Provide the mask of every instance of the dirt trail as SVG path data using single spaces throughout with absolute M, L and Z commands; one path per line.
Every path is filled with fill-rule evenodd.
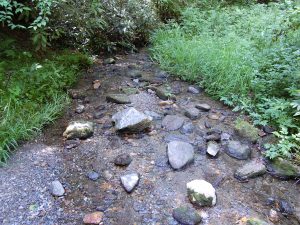
M 252 159 L 260 161 L 259 144 L 253 145 L 247 140 L 240 137 L 234 132 L 233 123 L 238 116 L 228 108 L 206 96 L 204 93 L 194 94 L 186 92 L 190 84 L 165 76 L 149 58 L 146 52 L 124 56 L 117 56 L 116 64 L 103 65 L 99 62 L 82 78 L 75 90 L 85 95 L 80 99 L 73 99 L 72 105 L 60 119 L 45 130 L 43 134 L 36 140 L 26 144 L 15 153 L 6 166 L 0 169 L 0 224 L 81 224 L 84 214 L 96 211 L 104 211 L 103 225 L 151 224 L 174 225 L 179 224 L 172 218 L 172 209 L 182 205 L 191 205 L 187 197 L 186 184 L 195 179 L 204 179 L 215 186 L 217 194 L 217 203 L 215 207 L 196 209 L 204 218 L 202 224 L 222 225 L 243 224 L 243 217 L 254 217 L 268 221 L 269 211 L 273 206 L 267 203 L 271 198 L 284 199 L 293 206 L 299 208 L 300 200 L 299 186 L 293 181 L 280 181 L 267 174 L 245 182 L 240 182 L 233 177 L 234 171 L 246 162 L 232 158 L 225 154 L 223 141 L 219 143 L 221 150 L 217 158 L 211 158 L 206 155 L 206 140 L 207 132 L 212 129 L 228 134 L 232 140 L 237 140 L 252 147 Z M 105 100 L 106 93 L 121 93 L 123 89 L 130 86 L 136 87 L 137 93 L 129 95 L 133 107 L 142 112 L 151 111 L 163 116 L 168 114 L 183 116 L 186 109 L 196 102 L 209 104 L 212 108 L 209 112 L 201 112 L 201 117 L 193 121 L 186 117 L 185 121 L 194 124 L 191 134 L 181 130 L 167 131 L 161 127 L 162 119 L 154 120 L 152 131 L 135 134 L 118 134 L 112 124 L 110 116 L 128 106 L 119 104 L 109 103 Z M 195 151 L 194 162 L 181 170 L 175 171 L 170 167 L 166 153 L 167 141 L 177 139 L 193 144 Z M 79 119 L 91 121 L 96 124 L 94 135 L 90 138 L 80 142 L 78 147 L 67 149 L 62 134 L 70 121 Z M 149 88 L 161 82 L 176 95 L 176 105 L 160 106 L 161 101 Z M 129 171 L 140 173 L 140 180 L 138 186 L 131 194 L 127 194 L 120 183 L 120 176 Z M 64 186 L 66 193 L 64 197 L 54 198 L 48 191 L 49 184 L 57 178 Z M 121 153 L 129 153 L 134 161 L 126 168 L 115 166 L 113 162 L 116 156 Z M 299 224 L 293 216 L 286 217 L 279 212 L 280 224 L 286 225 Z M 134 70 L 142 71 L 144 81 L 133 80 L 127 74 Z M 100 174 L 100 178 L 94 182 L 85 176 L 90 170 Z M 79 103 L 86 107 L 83 113 L 74 113 Z M 101 84 L 100 89 L 93 89 L 94 80 L 100 80 Z

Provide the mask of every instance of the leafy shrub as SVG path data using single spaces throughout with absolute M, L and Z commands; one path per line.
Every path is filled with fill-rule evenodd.
M 274 3 L 267 5 L 231 6 L 208 9 L 194 7 L 183 10 L 180 24 L 173 22 L 156 31 L 152 38 L 153 47 L 152 48 L 153 58 L 160 62 L 162 67 L 172 73 L 177 75 L 186 80 L 196 82 L 204 87 L 209 94 L 242 111 L 249 113 L 256 125 L 264 125 L 269 124 L 277 127 L 280 132 L 276 134 L 283 142 L 270 146 L 267 156 L 272 158 L 282 155 L 292 157 L 292 153 L 299 152 L 298 137 L 300 124 L 298 112 L 299 108 L 296 91 L 300 89 L 299 69 L 300 65 L 300 54 L 299 50 L 300 44 L 300 22 L 299 9 L 291 1 L 282 3 Z

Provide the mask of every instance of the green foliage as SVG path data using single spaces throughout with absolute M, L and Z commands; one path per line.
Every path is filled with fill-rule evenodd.
M 28 139 L 46 124 L 53 121 L 68 101 L 65 91 L 69 87 L 77 80 L 79 70 L 90 65 L 91 62 L 87 56 L 77 53 L 63 52 L 58 55 L 50 52 L 46 58 L 41 60 L 32 53 L 24 50 L 18 47 L 14 40 L 0 37 L 0 56 L 1 60 L 0 67 L 0 92 L 1 96 L 0 103 L 0 161 L 6 161 L 10 151 L 14 149 L 19 141 Z
M 278 136 L 281 141 L 277 145 L 269 146 L 267 156 L 272 157 L 280 155 L 292 156 L 292 152 L 299 152 L 299 144 L 296 137 L 299 132 L 300 123 L 299 118 L 299 96 L 300 82 L 300 54 L 299 50 L 300 44 L 300 19 L 299 8 L 291 2 L 273 3 L 268 5 L 254 4 L 247 6 L 234 6 L 218 7 L 213 9 L 209 8 L 190 7 L 183 11 L 180 24 L 172 22 L 155 32 L 151 40 L 153 44 L 152 48 L 153 58 L 159 62 L 164 69 L 186 80 L 195 82 L 204 87 L 209 94 L 240 111 L 247 112 L 253 119 L 255 125 L 272 125 L 282 131 Z

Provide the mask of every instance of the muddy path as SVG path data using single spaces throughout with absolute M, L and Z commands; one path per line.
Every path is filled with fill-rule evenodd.
M 295 180 L 283 181 L 266 174 L 242 183 L 233 176 L 236 170 L 250 160 L 263 161 L 260 151 L 261 138 L 257 145 L 236 134 L 233 125 L 238 115 L 220 103 L 211 99 L 200 90 L 200 94 L 188 93 L 189 84 L 167 76 L 150 59 L 146 51 L 135 54 L 116 57 L 116 63 L 104 65 L 99 61 L 87 72 L 73 91 L 72 103 L 63 116 L 52 125 L 48 127 L 40 137 L 20 148 L 12 157 L 8 165 L 0 169 L 0 224 L 82 224 L 84 215 L 97 211 L 103 212 L 102 224 L 108 225 L 135 224 L 179 224 L 172 216 L 173 209 L 183 205 L 192 205 L 187 196 L 186 183 L 196 179 L 203 179 L 213 184 L 217 194 L 217 204 L 213 207 L 195 207 L 203 219 L 202 224 L 222 225 L 244 224 L 246 218 L 258 218 L 273 224 L 269 217 L 270 209 L 277 209 L 278 224 L 288 225 L 299 224 L 300 190 Z M 116 132 L 111 119 L 112 115 L 131 105 L 140 112 L 157 113 L 151 128 L 147 131 L 133 134 Z M 169 164 L 166 149 L 167 143 L 174 140 L 180 140 L 191 144 L 195 150 L 194 161 L 180 170 L 173 170 Z M 94 135 L 86 140 L 72 142 L 63 140 L 62 134 L 70 121 L 87 120 L 95 123 Z M 246 161 L 233 158 L 223 152 L 228 139 L 237 141 L 250 147 L 252 151 L 251 158 Z M 129 195 L 120 184 L 120 176 L 129 172 L 137 172 L 140 176 L 139 183 L 133 192 Z M 185 128 L 169 131 L 162 126 L 162 120 L 167 115 L 174 115 L 184 117 Z M 222 134 L 222 140 L 217 140 L 220 151 L 217 157 L 209 157 L 206 153 L 207 136 L 212 133 Z M 200 118 L 192 120 L 184 115 L 186 110 L 196 103 L 207 103 L 211 108 L 208 112 L 201 112 Z M 152 87 L 163 86 L 177 97 L 171 105 L 157 97 Z M 127 91 L 131 104 L 119 104 L 106 102 L 107 93 L 123 93 Z M 63 197 L 53 197 L 48 190 L 49 184 L 56 179 L 62 183 L 66 192 Z M 292 215 L 282 214 L 272 199 L 282 199 L 295 209 Z M 128 153 L 133 160 L 127 168 L 114 165 L 115 158 L 122 153 Z M 140 71 L 144 77 L 137 80 L 131 78 L 133 71 Z M 95 181 L 86 176 L 92 170 L 100 176 Z M 75 112 L 79 105 L 84 105 L 84 111 L 79 113 Z M 95 80 L 100 80 L 100 88 L 94 88 Z

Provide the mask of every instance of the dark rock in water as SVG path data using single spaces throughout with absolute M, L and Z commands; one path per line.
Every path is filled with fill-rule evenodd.
M 132 161 L 132 159 L 130 155 L 125 153 L 119 155 L 115 158 L 114 163 L 115 165 L 120 166 L 128 166 Z
M 144 113 L 149 116 L 153 118 L 153 120 L 161 120 L 162 119 L 162 115 L 152 111 L 147 111 L 147 109 Z
M 121 176 L 121 182 L 125 190 L 129 193 L 131 193 L 138 184 L 139 180 L 139 174 L 137 173 L 131 173 Z
M 234 177 L 240 180 L 245 180 L 256 177 L 262 175 L 266 173 L 266 167 L 262 162 L 255 160 L 254 160 L 247 163 L 238 169 L 237 170 L 234 175 Z
M 229 141 L 225 149 L 225 152 L 230 156 L 237 159 L 241 160 L 245 160 L 249 158 L 250 158 L 251 154 L 251 148 L 250 150 L 249 146 L 242 144 L 238 141 Z
M 186 123 L 182 126 L 182 127 L 180 131 L 182 134 L 189 134 L 193 133 L 194 129 L 195 129 L 193 123 L 189 122 L 188 122 Z
M 189 86 L 188 88 L 188 92 L 194 94 L 199 94 L 200 92 L 200 88 L 198 87 L 193 86 Z
M 189 206 L 183 206 L 178 208 L 177 208 L 173 210 L 173 218 L 181 224 L 188 225 L 195 225 L 200 223 L 202 219 L 200 215 L 199 215 L 195 209 Z
M 142 72 L 140 70 L 132 69 L 131 71 L 130 69 L 127 73 L 127 77 L 128 75 L 129 77 L 134 79 L 142 77 Z
M 184 135 L 178 134 L 169 134 L 165 136 L 164 141 L 166 142 L 177 141 L 181 141 L 186 142 L 192 144 L 193 142 L 190 138 Z
M 166 130 L 171 131 L 177 130 L 181 128 L 183 125 L 184 121 L 185 121 L 183 117 L 175 115 L 168 115 L 163 119 L 162 124 L 162 125 Z
M 295 179 L 300 177 L 300 168 L 289 161 L 281 158 L 279 158 L 268 162 L 267 165 L 267 170 L 272 176 L 285 180 L 291 179 Z
M 220 148 L 218 144 L 216 142 L 212 141 L 208 143 L 207 147 L 207 151 L 206 151 L 208 155 L 213 156 L 211 157 L 216 157 L 220 150 Z
M 200 116 L 200 111 L 198 109 L 194 108 L 188 108 L 186 109 L 185 110 L 185 116 L 186 116 L 192 120 L 195 120 L 199 118 Z
M 194 157 L 194 149 L 192 145 L 191 144 L 179 141 L 173 141 L 168 144 L 167 151 L 169 162 L 173 169 L 180 169 L 182 168 L 193 161 Z
M 205 103 L 201 104 L 196 104 L 195 107 L 200 110 L 203 111 L 205 111 L 206 112 L 211 110 L 211 106 Z
M 107 58 L 103 60 L 103 63 L 106 64 L 115 64 L 116 62 L 114 58 Z
M 120 131 L 122 130 L 126 130 L 134 132 L 138 132 L 150 127 L 152 122 L 152 117 L 150 117 L 138 111 L 134 108 L 131 107 L 124 110 L 115 114 L 112 116 L 112 120 L 114 121 L 116 129 Z
M 78 139 L 74 139 L 76 140 L 66 140 L 64 147 L 67 149 L 70 149 L 78 147 L 80 144 L 80 140 Z
M 63 134 L 64 137 L 68 139 L 85 139 L 91 137 L 93 134 L 94 126 L 92 122 L 82 121 L 73 121 L 72 123 L 71 121 L 67 128 Z
M 86 175 L 90 180 L 95 181 L 101 176 L 96 172 L 94 171 L 89 171 Z
M 131 102 L 128 96 L 123 94 L 109 94 L 106 96 L 106 100 L 109 102 L 120 104 L 126 104 L 131 103 Z
M 282 214 L 286 216 L 288 215 L 292 215 L 294 213 L 294 209 L 290 204 L 290 203 L 284 200 L 280 200 L 279 203 L 279 209 Z

